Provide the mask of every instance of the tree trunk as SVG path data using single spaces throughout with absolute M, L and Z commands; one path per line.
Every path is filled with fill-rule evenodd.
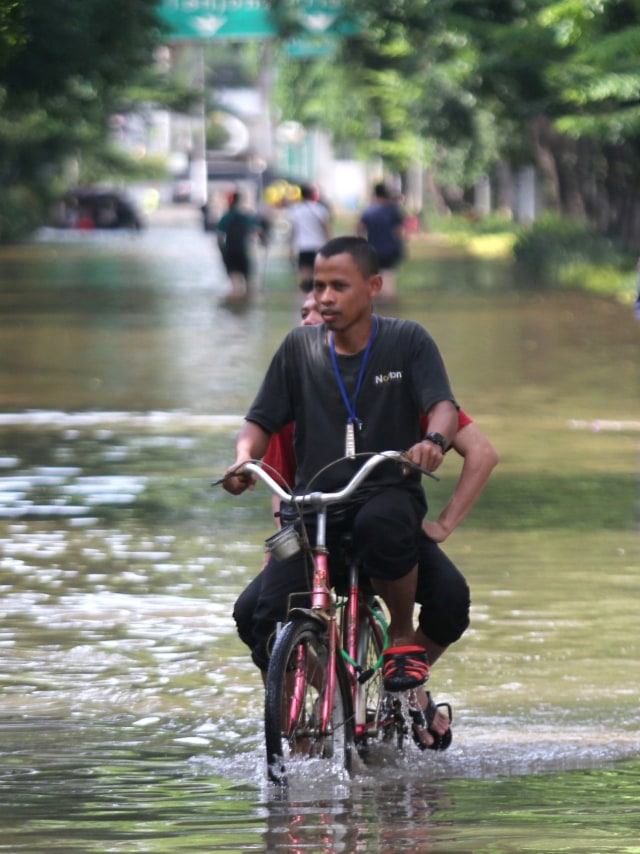
M 528 127 L 530 143 L 533 156 L 541 177 L 544 197 L 545 207 L 557 212 L 561 212 L 562 208 L 559 175 L 552 143 L 555 133 L 548 119 L 544 115 L 539 115 L 530 120 Z

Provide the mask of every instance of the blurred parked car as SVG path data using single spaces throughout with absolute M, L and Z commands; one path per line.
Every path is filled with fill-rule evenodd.
M 66 193 L 55 207 L 53 218 L 53 226 L 60 228 L 71 228 L 87 230 L 96 229 L 127 229 L 138 230 L 143 227 L 143 222 L 133 202 L 117 190 L 86 188 L 77 188 Z

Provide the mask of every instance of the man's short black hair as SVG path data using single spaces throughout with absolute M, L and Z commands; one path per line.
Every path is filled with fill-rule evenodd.
M 365 238 L 353 236 L 341 236 L 332 239 L 319 249 L 318 254 L 326 258 L 345 253 L 350 255 L 360 271 L 365 278 L 378 274 L 379 270 L 379 261 L 377 253 L 373 247 Z

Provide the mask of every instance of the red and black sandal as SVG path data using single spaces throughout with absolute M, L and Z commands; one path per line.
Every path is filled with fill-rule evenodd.
M 404 692 L 418 687 L 424 684 L 429 677 L 429 669 L 426 651 L 421 647 L 412 645 L 389 648 L 383 651 L 383 666 L 382 670 L 384 689 L 390 692 Z

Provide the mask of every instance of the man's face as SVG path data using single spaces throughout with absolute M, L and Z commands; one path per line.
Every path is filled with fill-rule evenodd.
M 371 299 L 380 292 L 381 280 L 379 275 L 365 277 L 355 263 L 350 254 L 343 253 L 326 258 L 319 253 L 316 257 L 314 267 L 314 297 L 323 321 L 329 329 L 339 331 L 348 328 L 370 312 Z
M 307 296 L 300 310 L 301 320 L 301 325 L 304 326 L 316 325 L 323 322 L 322 317 L 319 312 L 316 303 L 314 293 L 310 292 Z

